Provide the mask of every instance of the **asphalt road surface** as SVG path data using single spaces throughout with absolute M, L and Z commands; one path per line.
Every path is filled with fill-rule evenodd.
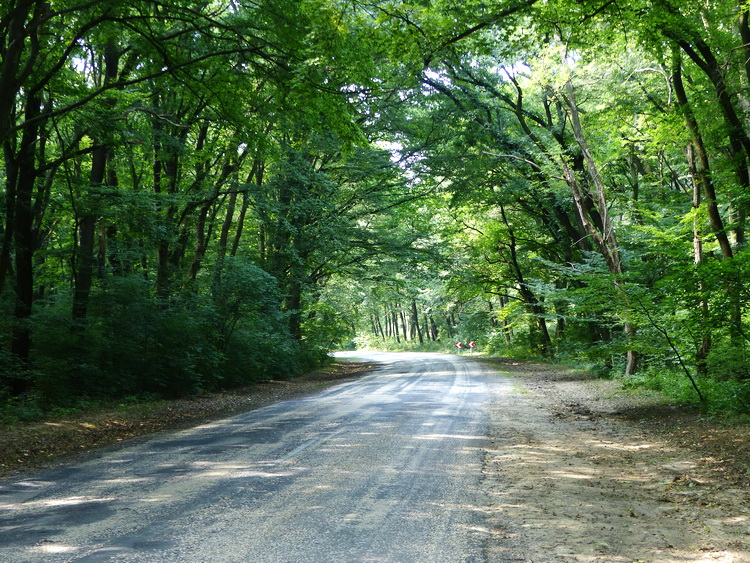
M 482 515 L 487 504 L 479 488 L 488 421 L 486 409 L 489 388 L 500 383 L 498 377 L 478 363 L 452 354 L 361 354 L 357 356 L 382 362 L 372 374 L 306 398 L 284 402 L 175 433 L 161 434 L 120 447 L 100 451 L 96 457 L 17 480 L 0 481 L 0 561 L 12 563 L 45 561 L 222 562 L 420 562 L 484 562 L 483 543 L 489 535 Z

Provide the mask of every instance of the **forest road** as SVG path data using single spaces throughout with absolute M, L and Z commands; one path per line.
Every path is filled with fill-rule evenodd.
M 489 433 L 488 398 L 505 380 L 478 362 L 454 355 L 404 353 L 366 355 L 381 364 L 371 374 L 306 398 L 287 401 L 174 433 L 166 433 L 98 452 L 91 458 L 18 480 L 0 481 L 0 562 L 17 563 L 43 561 L 224 562 L 477 562 L 485 560 L 484 543 L 489 536 L 485 521 L 487 500 L 481 491 L 482 467 Z

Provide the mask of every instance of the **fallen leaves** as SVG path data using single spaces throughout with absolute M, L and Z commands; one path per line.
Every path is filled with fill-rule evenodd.
M 355 363 L 336 363 L 323 369 L 290 381 L 261 383 L 231 392 L 213 394 L 187 399 L 124 405 L 110 409 L 94 411 L 41 422 L 0 426 L 0 475 L 36 468 L 55 460 L 160 431 L 181 428 L 214 418 L 261 407 L 276 401 L 303 396 L 323 389 L 334 384 L 363 375 L 373 368 L 373 364 Z

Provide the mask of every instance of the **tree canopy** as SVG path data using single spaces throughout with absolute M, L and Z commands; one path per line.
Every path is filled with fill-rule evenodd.
M 205 3 L 166 1 L 8 0 L 0 13 L 0 131 L 4 220 L 0 228 L 0 400 L 6 413 L 22 403 L 32 410 L 129 395 L 174 396 L 235 387 L 263 378 L 292 376 L 321 363 L 337 346 L 421 346 L 450 352 L 458 341 L 475 341 L 487 353 L 574 361 L 734 410 L 750 410 L 747 218 L 750 207 L 750 11 L 746 2 L 653 0 L 622 3 L 614 0 L 221 0 Z

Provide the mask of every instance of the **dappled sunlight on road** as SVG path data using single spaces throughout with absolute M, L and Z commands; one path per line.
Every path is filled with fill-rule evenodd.
M 0 562 L 10 553 L 23 553 L 27 559 L 44 558 L 54 562 L 82 558 L 139 562 L 223 560 L 215 554 L 243 554 L 255 562 L 302 561 L 479 561 L 482 543 L 491 533 L 483 523 L 484 499 L 478 492 L 485 450 L 487 386 L 494 380 L 473 363 L 441 354 L 386 354 L 373 374 L 304 398 L 273 404 L 258 410 L 148 439 L 104 454 L 99 459 L 51 472 L 48 478 L 15 482 L 0 491 L 5 514 L 0 520 Z
M 32 548 L 32 553 L 37 552 L 43 554 L 67 554 L 74 553 L 80 550 L 80 547 L 63 545 L 42 544 L 42 545 Z
M 76 496 L 72 497 L 44 500 L 32 500 L 16 503 L 7 503 L 0 506 L 4 510 L 17 510 L 26 509 L 32 507 L 68 507 L 93 504 L 98 503 L 107 503 L 115 501 L 115 497 L 98 498 L 88 497 L 80 497 Z
M 448 439 L 465 441 L 466 440 L 475 440 L 480 442 L 483 444 L 488 439 L 484 436 L 460 435 L 436 434 L 424 434 L 415 436 L 414 437 L 415 440 L 443 440 Z

